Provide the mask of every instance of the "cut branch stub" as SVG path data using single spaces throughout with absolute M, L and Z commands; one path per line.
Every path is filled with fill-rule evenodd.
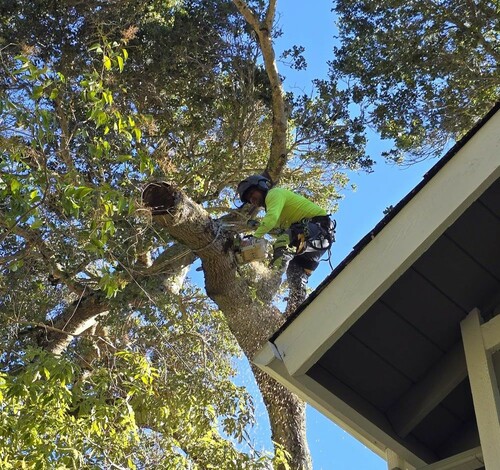
M 151 209 L 156 222 L 165 227 L 172 237 L 191 250 L 198 253 L 202 259 L 218 256 L 222 250 L 223 242 L 222 226 L 211 218 L 207 211 L 174 185 L 166 182 L 154 182 L 149 184 L 143 189 L 142 198 L 144 206 Z
M 145 206 L 151 209 L 152 215 L 160 215 L 166 213 L 175 206 L 175 200 L 174 193 L 172 190 L 172 186 L 165 182 L 152 182 L 145 187 L 142 193 L 142 201 Z

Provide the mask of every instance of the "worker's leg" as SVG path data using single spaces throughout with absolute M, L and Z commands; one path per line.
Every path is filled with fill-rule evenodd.
M 287 307 L 286 311 L 291 313 L 293 311 L 304 301 L 307 295 L 307 291 L 306 290 L 308 278 L 312 271 L 307 272 L 297 261 L 295 257 L 289 264 L 286 272 L 288 281 L 289 293 Z
M 289 297 L 285 313 L 287 316 L 297 309 L 307 296 L 306 288 L 309 277 L 318 266 L 321 259 L 326 250 L 313 250 L 311 251 L 307 251 L 300 255 L 295 256 L 288 265 L 287 276 L 289 287 Z
M 286 232 L 281 235 L 277 237 L 273 246 L 273 252 L 272 267 L 277 270 L 283 273 L 287 270 L 288 265 L 294 256 L 294 248 L 290 246 L 290 235 Z

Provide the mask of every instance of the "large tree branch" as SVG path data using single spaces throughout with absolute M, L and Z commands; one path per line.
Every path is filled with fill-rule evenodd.
M 45 329 L 44 334 L 40 338 L 40 345 L 49 351 L 57 355 L 62 354 L 74 338 L 96 325 L 99 316 L 107 314 L 111 308 L 109 300 L 102 291 L 89 291 L 82 287 L 79 300 L 69 306 L 56 318 L 51 326 Z M 162 276 L 164 285 L 170 291 L 175 293 L 177 285 L 166 285 L 168 280 L 175 277 L 180 273 L 185 274 L 184 270 L 194 261 L 196 255 L 182 245 L 176 244 L 164 251 L 153 263 L 148 269 L 135 271 L 129 273 L 132 278 L 119 296 L 129 303 L 137 301 L 143 296 L 137 296 L 137 291 L 144 290 L 141 285 L 152 277 Z
M 265 17 L 264 23 L 270 31 L 272 29 L 275 17 L 277 0 L 270 0 L 269 3 L 267 11 Z
M 212 219 L 204 208 L 193 201 L 173 185 L 166 183 L 150 183 L 143 192 L 143 200 L 146 206 L 152 208 L 155 215 L 155 222 L 167 229 L 170 235 L 200 257 L 205 275 L 205 284 L 207 295 L 213 299 L 226 316 L 230 328 L 245 353 L 251 357 L 264 343 L 284 319 L 277 309 L 269 309 L 261 304 L 252 293 L 253 289 L 250 282 L 240 275 L 232 247 L 232 237 L 219 222 Z M 247 335 L 250 330 L 253 335 Z
M 110 307 L 109 302 L 101 292 L 92 293 L 84 295 L 73 304 L 69 305 L 53 324 L 50 329 L 46 329 L 40 337 L 39 342 L 40 346 L 58 356 L 63 353 L 75 337 L 95 325 L 98 316 L 109 313 Z
M 258 16 L 247 4 L 244 0 L 233 0 L 234 3 L 249 24 L 254 30 L 258 38 L 264 61 L 266 72 L 270 81 L 272 96 L 272 110 L 273 116 L 270 155 L 265 173 L 275 183 L 278 181 L 282 171 L 286 164 L 288 152 L 287 143 L 288 115 L 285 102 L 285 96 L 278 70 L 276 63 L 274 50 L 272 42 L 272 29 L 276 6 L 276 0 L 271 0 L 267 9 L 264 21 L 260 21 Z
M 163 251 L 153 262 L 150 266 L 144 269 L 140 269 L 136 271 L 139 277 L 143 278 L 160 275 L 165 276 L 169 276 L 174 275 L 184 268 L 191 265 L 198 256 L 182 244 L 176 243 Z
M 172 185 L 167 183 L 151 183 L 143 190 L 143 201 L 146 206 L 152 208 L 155 222 L 164 227 L 171 236 L 192 250 L 201 258 L 207 294 L 214 300 L 224 314 L 230 329 L 243 350 L 250 360 L 285 319 L 275 308 L 258 300 L 254 295 L 253 285 L 240 275 L 231 246 L 231 237 L 218 222 L 211 219 L 205 210 Z M 274 442 L 280 443 L 291 455 L 290 467 L 299 470 L 311 469 L 311 461 L 305 435 L 305 405 L 299 398 L 262 371 L 254 369 L 255 377 L 269 414 Z

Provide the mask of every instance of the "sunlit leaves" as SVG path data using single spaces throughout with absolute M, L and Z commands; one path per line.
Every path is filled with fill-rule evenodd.
M 140 113 L 119 78 L 128 71 L 127 50 L 105 42 L 91 51 L 92 65 L 74 74 L 64 74 L 29 59 L 16 62 L 23 85 L 23 94 L 13 90 L 1 107 L 10 128 L 0 130 L 4 145 L 0 191 L 3 203 L 0 223 L 8 231 L 0 247 L 2 254 L 22 253 L 2 266 L 2 285 L 15 286 L 15 292 L 0 297 L 3 309 L 2 319 L 14 333 L 27 328 L 26 343 L 37 340 L 30 332 L 32 323 L 51 321 L 65 309 L 77 310 L 80 300 L 57 276 L 61 276 L 80 286 L 84 295 L 92 291 L 109 304 L 106 321 L 112 340 L 95 335 L 86 347 L 86 339 L 77 337 L 66 359 L 25 354 L 25 344 L 8 335 L 2 338 L 2 347 L 20 358 L 6 361 L 8 371 L 16 363 L 24 368 L 18 382 L 14 376 L 5 375 L 10 400 L 0 407 L 9 428 L 0 428 L 1 440 L 15 427 L 19 439 L 0 452 L 0 461 L 50 468 L 57 466 L 100 468 L 117 464 L 129 469 L 146 465 L 165 467 L 175 461 L 186 467 L 202 461 L 205 468 L 256 468 L 268 466 L 269 456 L 240 453 L 230 439 L 241 442 L 253 416 L 247 393 L 229 380 L 234 371 L 229 362 L 238 351 L 219 314 L 206 306 L 206 298 L 198 294 L 192 302 L 187 292 L 178 304 L 163 291 L 160 278 L 137 281 L 135 265 L 140 255 L 154 243 L 161 246 L 170 241 L 151 237 L 147 222 L 136 217 L 138 187 L 158 169 L 153 140 L 155 119 Z M 208 161 L 205 152 L 220 153 L 211 133 L 196 149 L 197 156 L 186 159 L 182 166 L 194 170 L 195 191 L 206 192 L 209 184 L 220 184 L 202 173 Z M 134 349 L 114 355 L 113 343 L 130 343 Z M 186 122 L 190 119 L 187 105 L 173 110 Z M 168 150 L 163 158 L 175 157 L 181 167 L 182 154 Z M 41 426 L 28 428 L 28 422 L 39 419 Z M 58 363 L 66 375 L 62 378 L 55 369 Z M 185 129 L 178 134 L 189 143 Z M 223 169 L 222 159 L 213 166 Z
M 28 351 L 24 358 L 25 366 L 19 375 L 3 375 L 0 380 L 0 388 L 3 398 L 0 403 L 0 461 L 10 462 L 16 469 L 23 463 L 28 468 L 53 468 L 62 464 L 72 468 L 90 465 L 95 469 L 100 463 L 105 466 L 111 462 L 127 462 L 129 468 L 135 468 L 131 455 L 138 440 L 138 428 L 135 421 L 134 408 L 129 405 L 127 398 L 130 394 L 141 396 L 152 393 L 155 372 L 143 357 L 127 353 L 116 355 L 121 368 L 120 374 L 125 377 L 130 376 L 137 380 L 130 381 L 114 378 L 102 368 L 96 368 L 85 379 L 81 374 L 81 370 L 70 360 L 52 357 L 40 351 Z
M 124 64 L 128 57 L 128 51 L 124 48 L 119 49 L 120 44 L 117 42 L 108 43 L 110 42 L 106 41 L 103 44 L 99 43 L 95 44 L 89 48 L 89 51 L 93 51 L 98 54 L 102 55 L 102 64 L 105 70 L 110 71 L 114 67 L 118 68 L 119 72 L 123 72 Z
M 12 177 L 10 184 L 10 188 L 12 193 L 15 194 L 18 192 L 21 187 L 21 185 L 17 179 L 13 178 Z
M 190 288 L 189 279 L 178 295 L 169 288 L 169 270 L 159 269 L 151 276 L 147 266 L 174 241 L 151 224 L 151 215 L 138 204 L 143 183 L 154 178 L 170 180 L 218 216 L 230 208 L 235 185 L 244 175 L 264 169 L 268 161 L 272 124 L 270 84 L 260 62 L 257 43 L 230 2 L 172 1 L 62 2 L 56 10 L 47 3 L 22 0 L 11 4 L 15 13 L 5 32 L 8 46 L 1 49 L 5 73 L 0 79 L 0 173 L 0 318 L 4 326 L 0 340 L 8 399 L 0 408 L 0 438 L 16 428 L 18 440 L 0 455 L 2 462 L 30 459 L 45 467 L 106 468 L 116 465 L 127 468 L 213 468 L 236 469 L 269 467 L 270 456 L 239 452 L 237 443 L 244 443 L 254 415 L 247 391 L 230 381 L 235 372 L 230 359 L 240 352 L 222 317 L 204 293 Z M 335 187 L 346 181 L 338 171 L 342 164 L 355 169 L 370 163 L 362 158 L 363 128 L 347 118 L 345 94 L 324 83 L 315 99 L 289 99 L 292 118 L 289 136 L 290 162 L 281 182 L 325 204 L 335 198 Z M 59 320 L 63 329 L 83 312 L 87 316 L 81 333 L 74 333 L 62 358 L 30 353 L 28 346 L 65 333 L 53 331 Z M 298 46 L 288 55 L 298 68 L 305 66 Z M 275 458 L 284 456 L 278 447 Z
M 224 396 L 212 397 L 209 384 L 205 394 L 193 399 L 192 388 L 208 371 L 203 371 L 189 384 L 183 378 L 178 367 L 172 370 L 169 381 L 144 355 L 124 350 L 114 352 L 108 358 L 109 363 L 96 361 L 85 372 L 70 359 L 53 357 L 39 350 L 28 350 L 23 359 L 24 368 L 16 375 L 0 374 L 0 462 L 10 463 L 4 468 L 19 468 L 23 464 L 30 468 L 54 468 L 59 465 L 75 468 L 99 468 L 115 465 L 133 469 L 153 456 L 141 455 L 155 442 L 157 465 L 167 466 L 176 460 L 184 462 L 182 468 L 189 468 L 192 455 L 197 457 L 195 462 L 206 462 L 204 468 L 268 468 L 269 457 L 263 455 L 253 459 L 236 451 L 230 442 L 222 440 L 217 430 L 217 418 L 220 412 L 230 412 L 225 406 L 242 406 L 238 399 L 224 401 Z M 233 387 L 230 382 L 218 386 L 220 391 L 233 392 L 222 387 Z M 147 422 L 148 432 L 140 431 Z

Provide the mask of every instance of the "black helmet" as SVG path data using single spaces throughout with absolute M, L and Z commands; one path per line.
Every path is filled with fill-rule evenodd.
M 248 194 L 248 189 L 256 188 L 262 190 L 265 195 L 272 185 L 271 181 L 267 178 L 261 175 L 253 175 L 243 180 L 239 183 L 237 188 L 237 192 L 241 201 L 245 203 L 249 202 L 246 198 Z

